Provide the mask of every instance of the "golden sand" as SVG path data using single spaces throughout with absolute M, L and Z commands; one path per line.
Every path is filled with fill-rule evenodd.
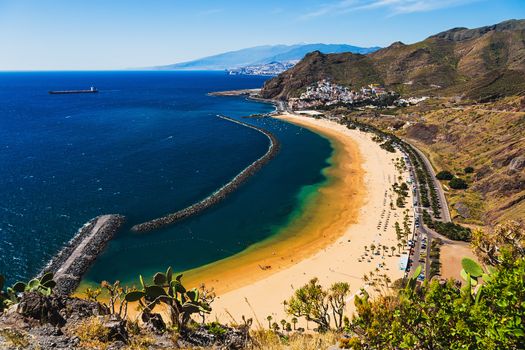
M 361 165 L 362 161 L 357 144 L 350 139 L 342 142 L 335 131 L 308 127 L 329 139 L 334 150 L 331 160 L 331 166 L 324 171 L 328 181 L 309 199 L 299 215 L 290 222 L 283 230 L 267 240 L 257 243 L 241 253 L 214 263 L 189 271 L 184 274 L 185 285 L 194 286 L 204 283 L 208 287 L 213 287 L 218 295 L 238 288 L 268 277 L 311 256 L 331 244 L 345 232 L 347 227 L 357 221 L 359 210 L 363 203 L 365 192 L 363 181 L 364 173 Z

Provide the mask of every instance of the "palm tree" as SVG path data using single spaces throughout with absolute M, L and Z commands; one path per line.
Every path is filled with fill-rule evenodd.
M 395 246 L 392 246 L 390 247 L 391 251 L 391 256 L 393 256 L 395 252 L 396 248 Z
M 372 254 L 372 256 L 374 252 L 376 248 L 377 247 L 373 244 L 372 243 L 370 247 Z
M 298 319 L 295 317 L 294 316 L 291 320 L 291 321 L 293 325 L 293 329 L 295 332 L 296 328 L 296 324 L 298 323 Z
M 399 254 L 401 254 L 401 249 L 403 245 L 400 243 L 397 244 Z
M 271 326 L 271 322 L 273 318 L 270 314 L 269 316 L 268 314 L 267 319 L 269 327 L 269 329 L 273 328 Z
M 280 322 L 282 326 L 282 329 L 285 330 L 285 328 L 287 321 L 283 319 L 280 321 Z

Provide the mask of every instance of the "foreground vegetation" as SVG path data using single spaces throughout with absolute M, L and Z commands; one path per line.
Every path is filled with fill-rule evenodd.
M 269 328 L 252 329 L 252 321 L 243 317 L 241 324 L 226 325 L 206 320 L 215 296 L 203 287 L 189 290 L 182 285 L 182 275 L 174 275 L 171 269 L 155 274 L 149 283 L 141 276 L 139 288 L 124 288 L 118 283 L 102 282 L 100 289 L 88 289 L 81 314 L 74 317 L 71 325 L 58 323 L 65 335 L 78 342 L 70 348 L 113 349 L 169 349 L 174 348 L 275 349 L 324 349 L 337 344 L 341 348 L 356 349 L 523 349 L 525 342 L 525 226 L 519 222 L 510 222 L 486 233 L 475 231 L 472 238 L 473 247 L 487 267 L 482 267 L 470 259 L 463 259 L 462 282 L 436 279 L 419 283 L 416 278 L 420 271 L 415 271 L 412 278 L 392 282 L 385 276 L 372 274 L 365 280 L 375 290 L 374 298 L 364 289 L 353 298 L 356 309 L 354 316 L 345 314 L 350 288 L 346 282 L 336 283 L 325 290 L 315 278 L 297 290 L 285 304 L 286 311 L 292 318 L 293 326 L 283 319 L 280 327 L 268 317 Z M 39 348 L 33 346 L 36 337 L 24 328 L 16 328 L 7 320 L 17 314 L 36 319 L 40 325 L 53 324 L 52 305 L 60 304 L 60 297 L 54 295 L 52 275 L 48 274 L 27 283 L 18 282 L 4 290 L 4 278 L 0 276 L 0 303 L 5 315 L 0 315 L 0 341 L 14 348 Z M 296 327 L 297 321 L 302 318 L 316 324 L 315 334 Z M 29 301 L 39 300 L 45 304 L 37 311 L 28 307 Z M 86 314 L 86 310 L 96 306 L 97 314 Z M 108 296 L 104 302 L 97 301 L 102 292 Z M 128 313 L 129 307 L 139 312 L 130 317 Z M 67 313 L 74 313 L 69 305 Z

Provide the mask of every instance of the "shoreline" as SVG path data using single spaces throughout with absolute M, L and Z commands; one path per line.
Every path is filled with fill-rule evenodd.
M 357 220 L 358 210 L 363 200 L 361 162 L 355 145 L 339 143 L 337 139 L 321 134 L 330 141 L 334 150 L 330 159 L 330 166 L 324 169 L 327 179 L 316 192 L 306 194 L 309 198 L 300 201 L 304 204 L 297 209 L 298 213 L 292 217 L 289 223 L 280 231 L 268 238 L 251 246 L 246 250 L 228 258 L 203 266 L 185 272 L 184 279 L 186 285 L 197 286 L 202 282 L 208 287 L 213 287 L 218 294 L 223 294 L 265 278 L 286 269 L 300 261 L 312 256 L 338 239 L 344 232 L 344 228 Z M 356 206 L 348 205 L 343 201 L 350 198 Z M 309 232 L 304 233 L 303 226 L 310 226 Z M 328 217 L 335 218 L 337 223 L 329 222 Z M 343 173 L 354 175 L 344 178 Z M 308 189 L 298 195 L 303 195 Z M 342 168 L 339 164 L 346 164 Z
M 309 205 L 313 212 L 302 214 L 311 219 L 299 223 L 300 236 L 287 236 L 285 231 L 282 242 L 258 244 L 237 256 L 187 272 L 186 280 L 194 283 L 199 279 L 208 286 L 216 286 L 217 298 L 214 303 L 211 319 L 240 322 L 242 316 L 253 319 L 264 327 L 268 314 L 275 320 L 288 319 L 281 302 L 291 297 L 295 289 L 305 284 L 313 277 L 318 277 L 321 284 L 326 288 L 335 282 L 349 282 L 352 290 L 347 307 L 348 317 L 355 308 L 350 299 L 363 288 L 369 288 L 361 279 L 382 264 L 381 273 L 387 274 L 393 281 L 403 277 L 404 271 L 399 269 L 399 257 L 392 255 L 369 257 L 370 262 L 360 261 L 364 251 L 364 245 L 381 245 L 394 246 L 397 242 L 393 219 L 388 223 L 389 216 L 400 217 L 403 210 L 398 208 L 391 210 L 386 206 L 387 194 L 391 192 L 391 184 L 396 181 L 397 173 L 392 160 L 401 154 L 385 152 L 366 134 L 329 121 L 296 116 L 287 114 L 274 117 L 309 129 L 329 139 L 334 147 L 333 164 L 328 170 L 332 178 L 319 192 L 324 192 L 322 196 Z M 258 257 L 263 265 L 268 261 L 280 261 L 277 270 L 264 271 L 254 269 L 253 263 Z M 307 237 L 312 238 L 307 250 L 298 250 L 295 241 Z M 385 207 L 389 213 L 385 223 L 383 218 Z M 211 280 L 205 276 L 211 272 L 216 278 Z M 379 229 L 378 220 L 383 222 L 384 230 Z M 306 326 L 303 319 L 298 325 Z M 273 255 L 264 254 L 273 251 Z

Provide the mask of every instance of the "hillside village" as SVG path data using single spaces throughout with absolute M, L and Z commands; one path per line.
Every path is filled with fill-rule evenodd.
M 397 93 L 387 90 L 378 84 L 370 84 L 359 89 L 352 89 L 348 87 L 333 83 L 328 79 L 323 79 L 307 87 L 305 91 L 297 98 L 290 98 L 288 101 L 288 107 L 294 110 L 313 109 L 321 107 L 325 108 L 336 105 L 342 105 L 360 107 L 364 106 L 370 108 L 394 106 L 403 106 L 414 105 L 429 98 L 423 97 L 417 98 L 413 97 L 407 98 L 401 98 Z

